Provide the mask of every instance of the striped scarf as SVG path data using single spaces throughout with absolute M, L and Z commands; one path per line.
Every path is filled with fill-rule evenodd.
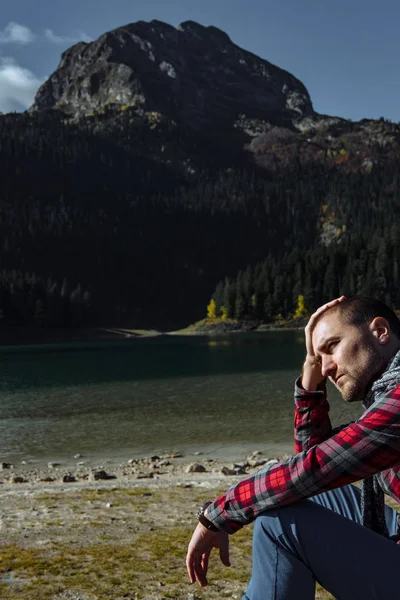
M 362 524 L 367 527 L 380 534 L 388 537 L 388 533 L 384 511 L 385 506 L 384 499 L 384 493 L 379 483 L 377 475 L 373 476 L 363 480 L 361 500 Z M 375 381 L 365 399 L 363 403 L 364 408 L 368 409 L 377 401 L 379 396 L 386 393 L 395 388 L 398 384 L 400 373 L 400 350 L 390 362 L 385 371 L 379 379 Z

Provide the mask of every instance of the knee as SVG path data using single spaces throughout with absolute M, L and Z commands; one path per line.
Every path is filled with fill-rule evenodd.
M 256 519 L 254 525 L 253 536 L 253 540 L 265 539 L 265 537 L 277 539 L 282 533 L 282 526 L 280 516 L 281 509 L 277 510 L 268 511 L 259 515 Z
M 316 506 L 305 501 L 287 507 L 283 507 L 279 509 L 265 512 L 258 516 L 255 521 L 253 537 L 253 556 L 259 556 L 261 561 L 265 561 L 266 557 L 274 556 L 277 551 L 284 551 L 285 555 L 291 555 L 301 559 L 305 563 L 304 553 L 302 549 L 302 540 L 310 534 L 312 535 L 313 527 L 313 513 Z
M 283 507 L 275 510 L 267 511 L 261 514 L 256 518 L 254 526 L 253 539 L 256 541 L 267 537 L 273 540 L 281 539 L 286 534 L 292 532 L 293 528 L 296 528 L 296 524 L 300 522 L 309 520 L 314 508 L 312 504 L 306 501 L 303 501 L 287 507 Z

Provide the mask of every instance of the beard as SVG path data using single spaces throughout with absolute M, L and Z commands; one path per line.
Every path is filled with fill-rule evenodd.
M 336 386 L 345 402 L 351 403 L 354 402 L 362 402 L 373 384 L 381 375 L 384 371 L 388 362 L 375 347 L 369 345 L 363 351 L 367 350 L 367 358 L 363 366 L 355 366 L 353 371 L 350 367 L 350 370 L 343 373 L 344 381 L 342 386 Z
M 363 400 L 370 386 L 366 387 L 362 382 L 352 379 L 349 380 L 343 388 L 343 389 L 338 388 L 340 392 L 344 401 L 348 403 L 359 402 Z

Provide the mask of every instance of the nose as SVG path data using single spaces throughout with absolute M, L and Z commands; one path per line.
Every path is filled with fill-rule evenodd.
M 321 360 L 321 370 L 323 377 L 328 377 L 332 375 L 335 371 L 336 369 L 336 365 L 334 361 L 333 362 L 333 357 L 329 355 L 322 355 Z

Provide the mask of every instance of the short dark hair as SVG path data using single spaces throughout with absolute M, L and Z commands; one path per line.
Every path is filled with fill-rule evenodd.
M 345 323 L 356 326 L 361 327 L 370 323 L 374 318 L 379 317 L 385 318 L 389 325 L 391 330 L 400 341 L 400 321 L 395 312 L 382 302 L 373 298 L 362 296 L 355 296 L 346 299 L 331 308 L 328 312 L 333 311 L 337 312 Z

